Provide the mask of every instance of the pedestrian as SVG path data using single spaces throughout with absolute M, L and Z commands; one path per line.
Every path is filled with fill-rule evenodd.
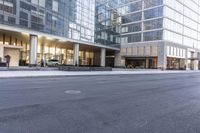
M 44 61 L 45 60 L 41 59 L 41 67 L 44 67 Z
M 10 65 L 11 56 L 9 55 L 7 55 L 5 56 L 7 68 L 9 69 Z

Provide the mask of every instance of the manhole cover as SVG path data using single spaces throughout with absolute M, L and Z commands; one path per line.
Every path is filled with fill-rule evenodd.
M 66 90 L 65 93 L 68 94 L 80 94 L 81 92 L 82 91 L 74 90 Z

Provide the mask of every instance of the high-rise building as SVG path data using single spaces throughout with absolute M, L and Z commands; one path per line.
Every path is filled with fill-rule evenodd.
M 197 70 L 199 67 L 200 36 L 200 0 L 122 0 L 122 1 L 118 9 L 120 13 L 122 18 L 121 31 L 121 61 L 119 65 L 125 65 L 132 68 L 151 68 L 174 69 L 190 69 Z
M 106 50 L 112 53 L 116 50 L 119 50 L 119 48 L 110 46 L 100 42 L 95 41 L 95 8 L 96 4 L 95 0 L 0 0 L 0 56 L 2 61 L 5 55 L 11 55 L 11 66 L 26 65 L 34 65 L 38 64 L 42 60 L 47 61 L 50 59 L 57 59 L 60 63 L 65 64 L 73 65 L 77 64 L 82 65 L 86 65 L 105 66 L 105 59 Z
M 12 65 L 35 65 L 41 60 L 57 59 L 62 64 L 82 65 L 109 66 L 152 69 L 156 68 L 167 69 L 187 69 L 198 70 L 200 63 L 200 10 L 200 0 L 0 0 L 0 57 L 2 58 L 7 54 L 11 55 Z

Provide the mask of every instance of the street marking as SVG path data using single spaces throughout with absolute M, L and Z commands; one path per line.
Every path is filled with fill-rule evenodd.
M 82 91 L 74 90 L 66 90 L 65 93 L 68 94 L 80 94 L 81 92 Z

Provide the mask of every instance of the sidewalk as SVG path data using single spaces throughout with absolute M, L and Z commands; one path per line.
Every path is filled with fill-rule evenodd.
M 0 67 L 0 71 L 54 71 L 59 69 L 56 67 L 31 67 L 25 66 L 21 66 L 19 67 L 10 67 L 9 69 L 6 67 Z
M 200 72 L 200 71 L 170 71 L 152 70 L 127 70 L 121 71 L 123 70 L 106 71 L 101 71 L 83 72 L 78 72 L 60 71 L 57 70 L 53 71 L 38 71 L 34 70 L 36 71 L 0 71 L 0 78 L 24 77 L 41 77 L 62 76 L 82 76 L 99 75 L 124 75 L 141 74 L 160 74 L 169 73 L 191 73 Z

